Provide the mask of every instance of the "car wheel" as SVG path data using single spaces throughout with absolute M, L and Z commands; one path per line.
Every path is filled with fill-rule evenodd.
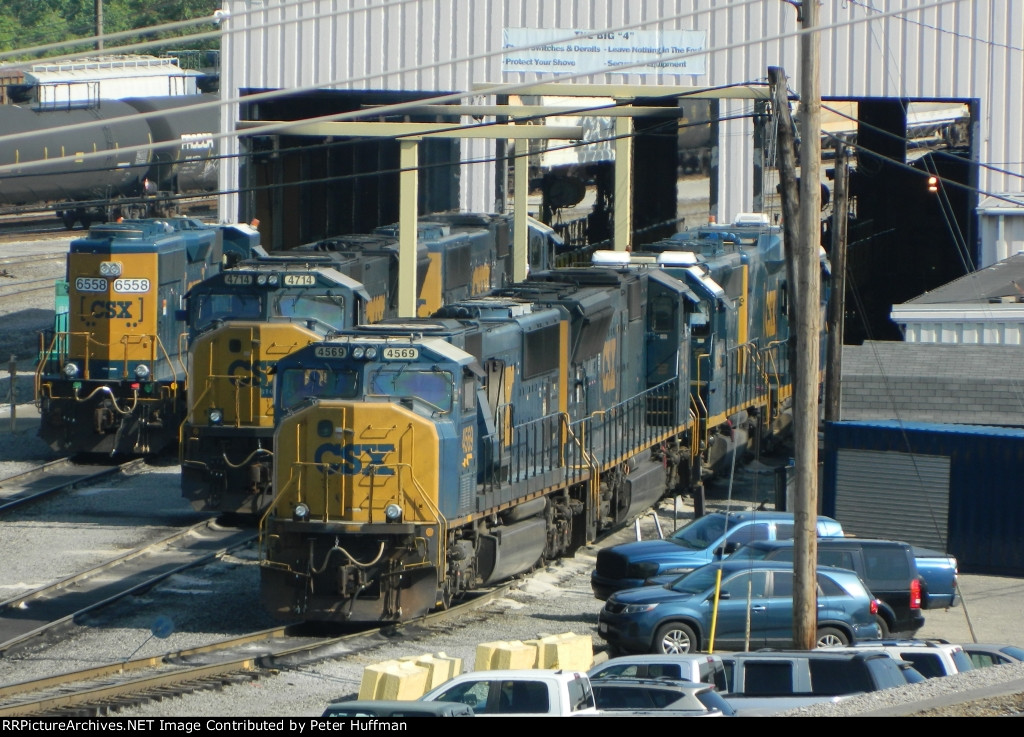
M 818 630 L 816 640 L 816 647 L 826 647 L 845 646 L 849 645 L 849 638 L 841 631 L 835 628 L 829 627 L 823 627 Z
M 698 641 L 692 628 L 685 624 L 679 623 L 670 623 L 660 627 L 655 634 L 653 652 L 667 654 L 683 654 L 697 651 Z
M 887 639 L 891 636 L 891 632 L 885 620 L 880 616 L 876 615 L 876 622 L 878 626 L 880 633 L 881 639 Z

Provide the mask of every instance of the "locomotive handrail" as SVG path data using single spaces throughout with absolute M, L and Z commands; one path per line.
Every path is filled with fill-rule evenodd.
M 128 347 L 130 343 L 139 343 L 147 339 L 152 341 L 153 348 L 150 351 L 150 357 L 142 360 L 148 360 L 154 362 L 153 380 L 157 379 L 156 364 L 161 360 L 157 356 L 162 353 L 168 367 L 172 381 L 174 377 L 173 360 L 158 336 L 154 334 L 130 334 L 132 335 L 122 335 L 119 341 L 123 348 L 124 375 L 127 376 L 127 369 L 129 361 L 128 356 Z
M 41 359 L 37 365 L 34 375 L 34 396 L 37 403 L 41 399 L 42 387 L 42 375 L 46 365 L 52 361 L 57 360 L 59 369 L 59 360 L 60 352 L 57 353 L 58 359 L 51 358 L 54 352 L 59 339 L 59 334 L 55 332 L 48 348 L 46 348 L 45 337 L 41 332 L 39 337 L 40 343 L 40 353 Z

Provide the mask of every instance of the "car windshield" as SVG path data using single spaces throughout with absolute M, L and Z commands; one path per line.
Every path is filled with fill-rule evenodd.
M 696 550 L 704 550 L 720 539 L 725 534 L 727 519 L 724 515 L 716 514 L 711 514 L 695 520 L 671 535 L 669 539 L 684 547 Z
M 1024 648 L 1013 646 L 1008 646 L 1000 648 L 1001 652 L 1011 657 L 1024 661 Z
M 736 712 L 733 706 L 720 694 L 716 691 L 712 690 L 702 691 L 697 693 L 697 698 L 709 709 L 720 709 L 725 716 L 734 716 Z
M 718 567 L 711 565 L 702 567 L 673 581 L 664 587 L 674 592 L 694 595 L 703 593 L 714 587 L 718 574 Z

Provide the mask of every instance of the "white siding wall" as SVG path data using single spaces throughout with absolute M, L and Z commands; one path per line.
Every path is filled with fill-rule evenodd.
M 768 65 L 785 68 L 793 91 L 800 91 L 798 23 L 793 6 L 780 0 L 419 0 L 225 0 L 232 17 L 224 23 L 222 95 L 235 97 L 240 88 L 292 89 L 307 88 L 469 91 L 474 84 L 527 82 L 542 78 L 533 72 L 500 73 L 501 34 L 505 27 L 609 29 L 626 25 L 641 30 L 698 30 L 707 32 L 707 74 L 648 77 L 636 74 L 587 75 L 576 82 L 717 86 L 766 80 Z M 980 160 L 998 170 L 981 169 L 982 192 L 1020 192 L 1024 142 L 1020 129 L 1024 108 L 1019 79 L 1024 78 L 1024 0 L 823 0 L 820 8 L 822 97 L 896 97 L 980 100 Z M 750 120 L 726 122 L 722 128 L 720 212 L 724 218 L 752 208 L 752 149 Z M 463 206 L 470 209 L 492 209 L 494 166 L 477 164 L 463 171 Z M 491 151 L 489 144 L 463 145 L 464 158 L 477 158 Z M 735 102 L 723 106 L 728 113 L 750 112 L 751 104 Z M 235 171 L 226 172 L 225 188 L 237 186 Z M 236 212 L 233 198 L 222 205 L 222 212 Z M 224 133 L 232 130 L 236 114 L 224 122 Z

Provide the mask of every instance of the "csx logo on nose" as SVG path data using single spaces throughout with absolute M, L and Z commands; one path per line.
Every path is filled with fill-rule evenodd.
M 91 309 L 92 317 L 99 319 L 132 319 L 130 308 L 133 302 L 129 301 L 100 301 L 92 302 Z
M 333 473 L 339 473 L 345 475 L 353 475 L 360 474 L 369 475 L 371 471 L 379 475 L 394 475 L 394 469 L 384 465 L 386 456 L 395 450 L 395 446 L 391 444 L 355 444 L 325 443 L 317 448 L 314 459 L 317 464 L 325 465 Z M 325 457 L 336 456 L 341 461 L 327 462 Z M 369 459 L 364 464 L 364 456 Z

